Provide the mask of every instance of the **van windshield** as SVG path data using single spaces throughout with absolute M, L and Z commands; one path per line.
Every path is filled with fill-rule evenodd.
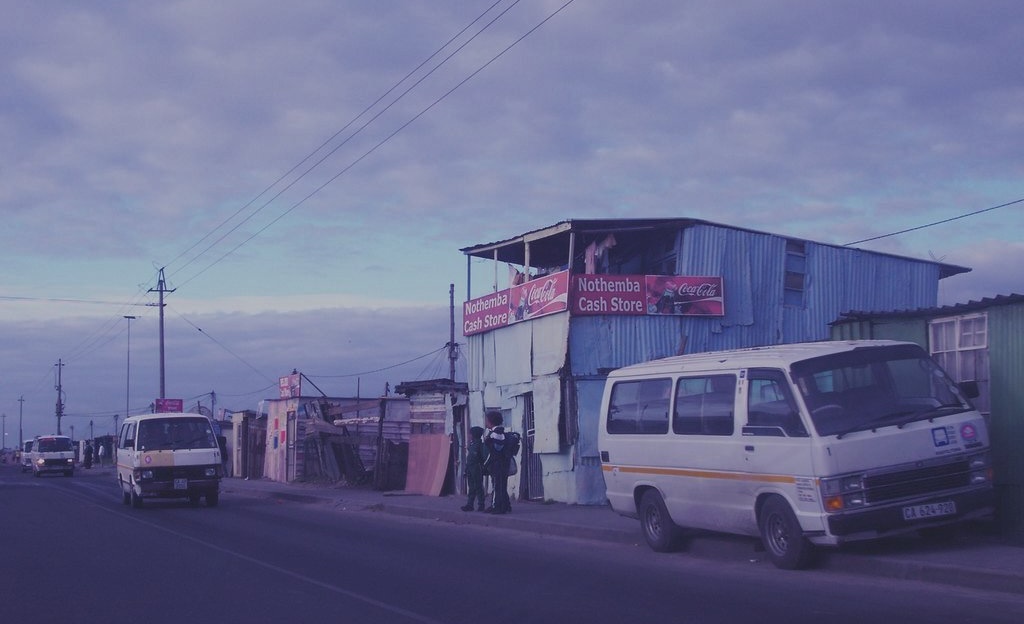
M 792 365 L 792 373 L 809 411 L 816 430 L 820 436 L 836 435 L 840 437 L 852 432 L 893 425 L 902 426 L 916 420 L 922 420 L 970 410 L 972 406 L 957 386 L 923 349 L 915 345 L 867 346 L 842 353 L 797 362 Z
M 138 450 L 172 450 L 218 448 L 218 444 L 208 419 L 202 416 L 192 417 L 163 418 L 149 419 L 141 421 L 138 428 Z
M 52 438 L 40 438 L 38 442 L 37 449 L 38 452 L 58 452 L 73 451 L 72 444 L 70 438 L 61 438 L 56 437 Z

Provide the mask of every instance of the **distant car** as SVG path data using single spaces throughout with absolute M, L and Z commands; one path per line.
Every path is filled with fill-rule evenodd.
M 21 469 L 22 473 L 32 470 L 32 451 L 34 443 L 33 439 L 23 440 L 23 444 L 20 459 Z
M 60 435 L 49 435 L 45 436 L 37 436 L 34 441 L 34 449 L 31 454 L 33 475 L 37 477 L 47 473 L 61 473 L 65 476 L 70 477 L 74 475 L 74 450 L 72 441 L 69 437 Z

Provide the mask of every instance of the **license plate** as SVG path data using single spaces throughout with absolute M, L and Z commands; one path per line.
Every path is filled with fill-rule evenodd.
M 188 490 L 188 480 L 184 478 L 175 478 L 173 486 L 175 490 Z
M 902 511 L 904 520 L 911 521 L 951 515 L 956 514 L 956 506 L 954 501 L 943 502 L 903 507 Z

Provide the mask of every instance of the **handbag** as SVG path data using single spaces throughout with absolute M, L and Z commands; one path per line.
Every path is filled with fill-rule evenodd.
M 518 471 L 518 467 L 516 459 L 514 456 L 511 456 L 509 462 L 508 476 L 516 475 Z

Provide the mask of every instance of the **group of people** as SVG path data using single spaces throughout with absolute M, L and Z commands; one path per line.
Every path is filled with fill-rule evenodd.
M 104 463 L 106 452 L 104 445 L 100 444 L 96 445 L 95 451 L 91 442 L 87 442 L 84 451 L 83 463 L 85 468 L 91 468 L 94 462 L 94 457 L 96 464 L 102 467 Z
M 505 514 L 511 512 L 511 507 L 508 489 L 509 466 L 514 457 L 508 453 L 502 415 L 498 410 L 487 411 L 485 418 L 486 429 L 476 426 L 470 428 L 470 442 L 468 446 L 465 470 L 468 482 L 468 502 L 461 509 L 465 511 L 484 511 L 494 514 Z M 493 486 L 493 498 L 491 506 L 485 509 L 484 475 L 490 475 Z

